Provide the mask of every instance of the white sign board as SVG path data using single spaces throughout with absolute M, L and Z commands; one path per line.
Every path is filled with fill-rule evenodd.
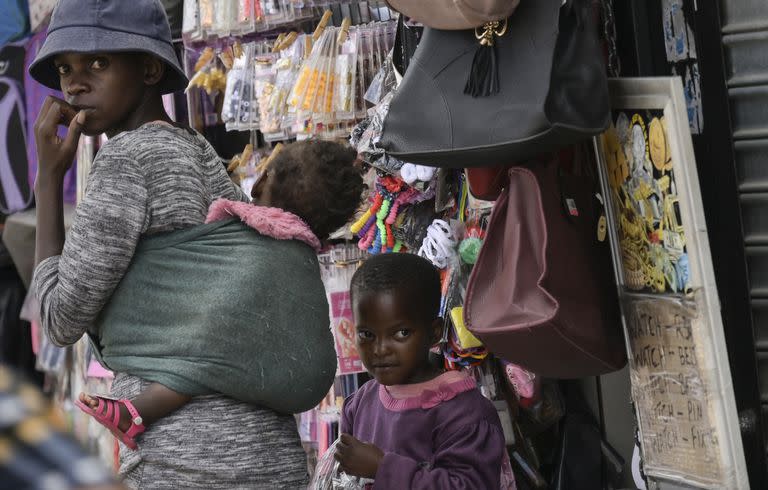
M 745 489 L 749 488 L 716 287 L 682 85 L 679 78 L 611 79 L 612 127 L 596 140 L 602 183 L 621 299 L 632 383 L 632 397 L 637 413 L 644 470 L 650 481 L 683 483 L 701 489 Z

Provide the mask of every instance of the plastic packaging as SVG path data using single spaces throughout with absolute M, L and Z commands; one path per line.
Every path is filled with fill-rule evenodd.
M 373 480 L 355 477 L 341 472 L 340 465 L 334 458 L 339 440 L 336 440 L 323 454 L 318 461 L 313 477 L 308 487 L 308 490 L 361 490 L 365 489 L 366 485 L 373 482 Z

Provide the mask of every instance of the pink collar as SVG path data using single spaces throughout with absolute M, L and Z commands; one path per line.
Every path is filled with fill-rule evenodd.
M 395 411 L 402 411 L 420 408 L 425 409 L 433 408 L 443 402 L 451 399 L 459 394 L 476 388 L 476 381 L 465 372 L 461 371 L 449 371 L 427 382 L 410 385 L 379 386 L 379 399 L 388 410 Z
M 307 244 L 316 251 L 320 250 L 321 245 L 319 240 L 306 223 L 297 216 L 284 210 L 277 208 L 258 206 L 249 203 L 233 201 L 224 199 L 218 199 L 210 206 L 206 223 L 224 220 L 237 215 L 245 224 L 262 234 L 280 240 L 298 240 Z

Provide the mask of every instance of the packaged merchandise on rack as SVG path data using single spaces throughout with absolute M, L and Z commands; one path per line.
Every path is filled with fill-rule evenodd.
M 294 31 L 284 36 L 278 37 L 273 44 L 272 53 L 259 57 L 256 61 L 256 69 L 254 75 L 254 97 L 259 113 L 259 125 L 251 127 L 252 130 L 260 129 L 266 141 L 270 142 L 286 140 L 291 137 L 290 133 L 286 128 L 291 125 L 286 118 L 287 107 L 286 102 L 294 82 L 297 76 L 299 67 L 306 51 L 305 35 L 300 35 Z
M 257 52 L 261 46 L 250 42 L 238 50 L 240 55 L 234 58 L 232 69 L 227 73 L 226 78 L 224 96 L 222 104 L 221 118 L 228 130 L 247 130 L 259 123 L 259 117 L 253 91 L 254 86 L 251 74 L 254 70 L 254 60 Z
M 296 15 L 294 7 L 294 2 L 290 0 L 267 0 L 261 2 L 261 7 L 264 17 L 264 21 L 268 27 L 279 25 L 294 21 L 296 19 Z
M 267 142 L 316 137 L 328 139 L 343 139 L 348 137 L 351 127 L 366 115 L 364 93 L 368 83 L 375 75 L 393 44 L 394 26 L 393 22 L 380 22 L 352 27 L 350 19 L 345 18 L 339 27 L 324 25 L 330 17 L 328 10 L 313 34 L 304 34 L 294 31 L 271 40 L 256 41 L 245 45 L 242 57 L 237 57 L 227 76 L 226 95 L 221 116 L 229 130 L 260 130 Z M 258 113 L 258 118 L 250 117 L 251 112 Z M 248 111 L 237 110 L 248 107 Z
M 263 6 L 268 3 L 272 4 L 281 2 L 267 2 L 256 0 L 184 0 L 184 11 L 182 29 L 182 34 L 186 40 L 198 41 L 210 36 L 224 37 L 262 31 L 269 28 Z M 279 21 L 278 16 L 272 15 L 272 21 Z M 286 23 L 288 18 L 284 17 Z
M 335 73 L 337 84 L 334 96 L 333 108 L 339 121 L 351 121 L 355 119 L 357 112 L 355 89 L 357 82 L 357 32 L 350 33 L 350 19 L 345 18 L 340 29 L 337 41 L 339 45 Z
M 340 28 L 332 27 L 325 28 L 303 64 L 288 101 L 289 112 L 296 115 L 296 132 L 299 138 L 318 136 L 330 138 L 345 137 L 349 134 L 349 126 L 366 113 L 363 99 L 364 89 L 379 67 L 373 61 L 378 60 L 390 49 L 394 39 L 391 23 L 374 23 L 369 25 L 349 27 L 346 20 Z
M 355 336 L 350 295 L 349 290 L 352 277 L 358 266 L 367 254 L 356 247 L 344 244 L 334 246 L 328 251 L 320 255 L 321 273 L 328 297 L 331 326 L 336 346 L 338 361 L 338 374 L 343 375 L 361 373 L 365 371 L 355 344 Z
M 226 87 L 226 77 L 225 73 L 226 67 L 224 66 L 220 56 L 215 56 L 213 48 L 206 48 L 202 53 L 195 66 L 195 73 L 190 79 L 187 91 L 194 87 L 202 89 L 210 96 L 223 91 Z
M 323 34 L 314 44 L 308 57 L 303 63 L 300 69 L 299 74 L 288 98 L 288 111 L 292 116 L 294 123 L 290 129 L 296 134 L 300 131 L 297 128 L 300 120 L 305 120 L 308 125 L 311 121 L 311 115 L 316 108 L 320 108 L 325 91 L 328 87 L 329 77 L 327 71 L 330 64 L 329 59 L 331 48 L 331 37 Z
M 391 54 L 374 77 L 370 86 L 366 86 L 363 97 L 365 101 L 374 105 L 367 111 L 366 116 L 353 128 L 350 141 L 368 163 L 390 174 L 396 174 L 406 163 L 387 154 L 384 149 L 378 146 L 383 130 L 384 121 L 389 110 L 389 105 L 394 95 L 397 84 L 397 80 Z

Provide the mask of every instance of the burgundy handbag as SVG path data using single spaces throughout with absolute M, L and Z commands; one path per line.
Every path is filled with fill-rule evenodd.
M 596 194 L 597 184 L 588 164 L 577 156 L 553 157 L 546 161 L 508 169 L 509 182 L 494 206 L 485 241 L 470 277 L 464 310 L 466 325 L 495 355 L 545 377 L 556 378 L 573 378 L 597 375 L 621 369 L 627 361 L 608 239 L 598 229 L 602 214 L 602 206 Z

